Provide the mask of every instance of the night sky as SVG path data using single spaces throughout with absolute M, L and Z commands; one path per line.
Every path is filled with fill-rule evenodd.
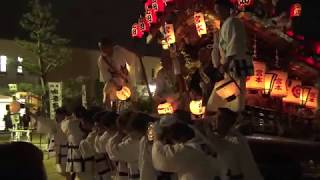
M 144 42 L 139 42 L 133 41 L 130 37 L 131 25 L 138 19 L 139 14 L 143 12 L 143 6 L 140 0 L 54 0 L 53 3 L 54 14 L 59 20 L 58 30 L 61 35 L 72 40 L 72 46 L 77 47 L 89 48 L 93 49 L 96 48 L 97 41 L 104 36 L 110 37 L 120 44 L 128 47 L 137 49 L 141 53 L 153 54 L 157 52 L 155 46 L 150 47 L 146 47 Z M 0 38 L 11 39 L 18 37 L 24 37 L 26 35 L 21 29 L 18 23 L 22 13 L 28 11 L 27 6 L 28 0 L 6 0 L 2 2 L 0 8 Z M 297 23 L 296 30 L 300 32 L 310 39 L 316 39 L 320 40 L 320 12 L 318 4 L 319 0 L 305 0 L 303 3 L 303 15 L 300 22 Z M 294 1 L 292 0 L 280 0 L 282 8 L 288 8 L 288 5 Z

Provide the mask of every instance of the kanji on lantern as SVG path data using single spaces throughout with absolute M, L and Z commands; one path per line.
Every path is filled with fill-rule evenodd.
M 156 12 L 164 12 L 165 8 L 165 4 L 163 0 L 151 0 L 152 9 Z
M 135 23 L 132 25 L 132 29 L 131 33 L 133 38 L 142 38 L 143 34 L 143 32 L 140 27 L 138 23 Z
M 158 22 L 157 21 L 157 16 L 155 11 L 151 8 L 147 9 L 146 12 L 145 17 L 147 21 L 151 24 Z
M 144 5 L 146 12 L 150 7 L 151 9 L 152 1 L 151 0 L 147 0 Z
M 247 77 L 246 86 L 247 89 L 264 89 L 264 78 L 266 70 L 266 64 L 262 62 L 258 61 L 253 61 L 254 69 L 254 74 L 253 76 L 249 76 Z
M 238 0 L 238 6 L 242 8 L 250 6 L 253 4 L 253 0 Z
M 290 9 L 290 15 L 291 19 L 292 17 L 296 17 L 301 16 L 302 12 L 302 7 L 300 3 L 296 3 L 292 5 Z
M 271 71 L 271 73 L 273 73 L 277 75 L 275 80 L 274 83 L 273 87 L 271 91 L 271 96 L 280 97 L 282 97 L 287 96 L 287 89 L 286 84 L 288 77 L 288 73 L 281 71 Z
M 142 32 L 149 32 L 150 30 L 150 23 L 145 19 L 147 18 L 141 17 L 139 20 L 139 25 Z
M 168 44 L 174 44 L 176 40 L 175 37 L 174 27 L 173 24 L 165 24 L 165 29 L 164 27 L 165 31 L 165 38 Z
M 312 87 L 310 91 L 309 97 L 307 98 L 306 107 L 315 109 L 318 108 L 318 102 L 319 94 L 319 90 L 317 88 L 313 87 Z
M 301 85 L 302 85 L 301 81 L 297 80 L 288 80 L 288 92 L 287 96 L 283 98 L 283 102 L 296 104 L 300 104 L 301 102 L 300 98 L 301 94 Z
M 202 35 L 207 34 L 207 30 L 205 21 L 203 13 L 199 12 L 200 13 L 195 13 L 194 16 L 194 21 L 196 28 L 197 31 L 199 36 L 201 37 Z

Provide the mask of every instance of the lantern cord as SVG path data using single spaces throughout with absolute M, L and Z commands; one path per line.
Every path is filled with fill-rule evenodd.
M 275 62 L 275 64 L 276 68 L 280 68 L 279 57 L 278 53 L 278 49 L 276 49 Z
M 254 39 L 253 52 L 253 58 L 255 58 L 256 60 L 257 56 L 257 43 L 256 34 L 254 35 Z

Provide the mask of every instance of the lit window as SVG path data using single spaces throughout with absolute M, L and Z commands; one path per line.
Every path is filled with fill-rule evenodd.
M 18 58 L 18 62 L 21 63 L 23 62 L 23 58 L 19 57 Z
M 7 57 L 5 56 L 0 56 L 0 72 L 6 72 L 7 70 Z
M 17 68 L 17 73 L 22 74 L 23 72 L 23 67 L 20 65 L 18 65 Z
M 23 68 L 22 64 L 23 62 L 23 58 L 19 57 L 17 59 L 18 63 L 17 68 L 17 73 L 19 74 L 23 74 Z

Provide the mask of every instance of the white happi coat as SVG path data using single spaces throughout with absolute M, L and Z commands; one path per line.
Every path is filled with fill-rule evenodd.
M 121 138 L 116 134 L 115 136 L 110 139 L 107 146 L 109 146 L 108 151 L 111 160 L 116 161 L 123 162 L 127 163 L 129 172 L 129 178 L 127 179 L 139 179 L 140 177 L 138 161 L 139 157 L 139 143 L 140 139 L 134 139 L 128 136 Z
M 139 154 L 139 164 L 140 176 L 140 180 L 156 180 L 158 176 L 158 172 L 154 169 L 152 161 L 152 144 L 150 144 L 145 136 L 143 137 L 142 137 L 140 141 Z
M 136 69 L 138 61 L 137 60 L 137 56 L 133 53 L 122 47 L 117 45 L 116 44 L 113 48 L 113 53 L 111 57 L 107 57 L 106 60 L 111 64 L 114 69 L 110 68 L 108 64 L 109 63 L 106 63 L 102 56 L 100 56 L 97 63 L 98 65 L 100 77 L 100 81 L 105 83 L 104 91 L 105 95 L 109 95 L 111 99 L 112 100 L 116 100 L 115 93 L 114 95 L 115 88 L 113 84 L 109 82 L 111 82 L 111 80 L 115 82 L 120 85 L 124 85 L 124 81 L 123 78 L 116 76 L 117 77 L 111 75 L 110 71 L 116 71 L 120 72 L 122 67 L 127 67 L 129 74 L 127 77 L 129 80 L 129 84 L 127 84 L 132 92 L 133 92 L 133 88 L 131 87 L 135 87 L 136 81 Z
M 247 55 L 247 39 L 246 41 L 247 35 L 243 24 L 238 18 L 230 16 L 232 17 L 227 18 L 223 24 L 220 31 L 219 38 L 219 51 L 217 51 L 217 44 L 215 44 L 212 53 L 213 63 L 216 68 L 221 64 L 225 64 L 228 57 L 233 57 L 234 60 L 248 59 L 246 60 L 251 61 L 253 60 Z M 245 105 L 245 77 L 238 77 L 233 74 L 230 74 L 234 79 L 240 87 L 241 91 L 240 95 L 234 100 L 230 102 L 228 102 L 217 95 L 215 91 L 216 88 L 222 84 L 216 83 L 215 87 L 208 101 L 207 108 L 208 111 L 212 111 L 217 112 L 218 108 L 225 107 L 237 112 L 243 110 Z M 225 78 L 229 78 L 229 75 L 225 74 Z M 218 52 L 221 55 L 217 55 Z M 233 66 L 233 63 L 230 64 Z
M 63 173 L 64 173 L 66 169 L 67 155 L 68 148 L 67 147 L 68 143 L 66 135 L 62 132 L 61 127 L 61 123 L 56 123 L 56 121 L 48 120 L 43 119 L 45 118 L 38 118 L 38 122 L 37 124 L 38 126 L 37 131 L 41 133 L 48 133 L 51 137 L 49 146 L 48 151 L 54 151 L 56 156 L 56 164 L 58 172 Z
M 219 164 L 215 156 L 203 151 L 202 144 L 195 143 L 194 140 L 190 140 L 190 141 L 184 144 L 177 144 L 173 145 L 163 144 L 159 141 L 155 141 L 152 148 L 152 157 L 154 168 L 161 171 L 172 172 L 177 173 L 179 180 L 212 180 L 219 177 Z
M 105 132 L 101 135 L 97 135 L 95 138 L 94 146 L 96 154 L 96 162 L 95 167 L 96 165 L 97 176 L 99 180 L 111 180 L 111 176 L 113 175 L 114 168 L 115 168 L 113 163 L 110 159 L 107 153 L 106 148 L 108 142 L 111 137 L 111 135 L 107 132 Z
M 92 176 L 93 169 L 92 162 L 95 158 L 88 156 L 88 158 L 83 158 L 79 146 L 82 140 L 86 137 L 86 133 L 81 130 L 80 125 L 80 120 L 79 120 L 74 117 L 72 117 L 68 120 L 66 120 L 62 122 L 61 127 L 62 131 L 66 134 L 68 141 L 68 154 L 67 156 L 68 160 L 66 170 L 66 172 L 73 172 L 77 173 L 78 178 L 82 179 L 86 179 L 90 176 Z M 81 178 L 80 175 L 84 177 L 86 177 L 86 178 Z

